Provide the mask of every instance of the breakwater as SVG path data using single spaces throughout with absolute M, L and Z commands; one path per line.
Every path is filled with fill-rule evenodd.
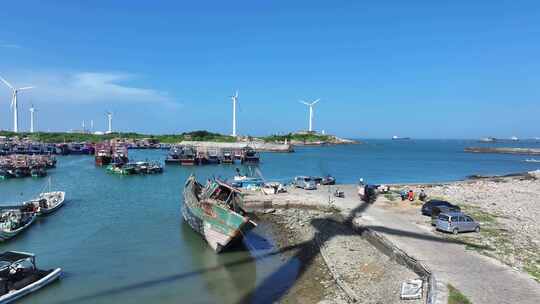
M 248 147 L 258 152 L 283 152 L 285 153 L 294 152 L 293 146 L 290 144 L 268 143 L 264 142 L 213 142 L 191 141 L 183 141 L 178 144 L 178 146 L 187 146 L 200 148 L 207 149 L 222 149 L 240 150 L 244 148 Z
M 540 149 L 536 148 L 528 148 L 506 147 L 467 147 L 463 150 L 466 152 L 475 153 L 493 153 L 510 154 L 533 155 L 540 155 Z

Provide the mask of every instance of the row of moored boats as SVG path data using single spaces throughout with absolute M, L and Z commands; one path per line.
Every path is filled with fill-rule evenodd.
M 45 286 L 56 280 L 61 276 L 62 272 L 61 268 L 48 269 L 48 270 L 39 269 L 36 264 L 36 258 L 34 254 L 30 253 L 15 251 L 8 251 L 0 254 L 0 304 L 12 302 Z M 38 197 L 14 206 L 4 206 L 0 207 L 0 241 L 4 242 L 14 237 L 22 232 L 34 223 L 38 217 L 47 215 L 54 212 L 63 206 L 65 199 L 65 192 L 59 191 L 41 193 Z

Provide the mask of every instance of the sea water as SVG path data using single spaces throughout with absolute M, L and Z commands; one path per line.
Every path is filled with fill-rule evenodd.
M 40 218 L 28 229 L 13 239 L 0 244 L 0 251 L 13 250 L 32 252 L 37 255 L 38 266 L 42 268 L 61 267 L 65 273 L 61 280 L 23 299 L 21 303 L 217 303 L 264 302 L 277 300 L 294 282 L 299 263 L 284 263 L 281 255 L 264 255 L 275 250 L 271 232 L 262 224 L 247 236 L 247 250 L 236 249 L 217 256 L 197 234 L 182 222 L 180 212 L 183 184 L 190 173 L 194 173 L 202 181 L 212 176 L 231 177 L 238 166 L 243 171 L 261 174 L 264 179 L 288 182 L 296 175 L 316 175 L 333 174 L 341 183 L 355 183 L 360 178 L 372 183 L 432 182 L 461 179 L 472 174 L 501 174 L 534 170 L 540 167 L 538 163 L 525 162 L 527 156 L 494 154 L 473 154 L 463 152 L 464 147 L 481 144 L 470 141 L 416 140 L 409 141 L 365 140 L 365 144 L 321 147 L 299 147 L 294 154 L 262 153 L 260 166 L 251 168 L 234 165 L 214 165 L 195 167 L 166 166 L 163 174 L 144 176 L 121 176 L 108 173 L 104 168 L 96 167 L 92 156 L 58 156 L 57 168 L 48 171 L 53 189 L 66 191 L 67 200 L 64 206 L 54 214 Z M 10 204 L 33 198 L 47 185 L 47 179 L 24 178 L 0 181 L 0 204 Z M 130 150 L 130 158 L 137 160 L 165 160 L 166 150 Z M 272 283 L 265 279 L 271 276 L 275 278 Z M 525 146 L 540 146 L 536 143 L 529 143 Z

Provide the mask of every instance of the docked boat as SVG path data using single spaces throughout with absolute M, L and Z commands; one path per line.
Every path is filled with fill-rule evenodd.
M 156 162 L 151 163 L 147 162 L 137 162 L 135 163 L 136 167 L 136 171 L 141 174 L 156 174 L 163 173 L 163 166 L 160 164 Z
M 241 160 L 242 165 L 243 164 L 255 164 L 259 163 L 260 159 L 259 154 L 253 149 L 249 147 L 247 147 L 243 150 Z
M 32 167 L 30 171 L 31 176 L 36 178 L 39 177 L 45 177 L 47 174 L 46 170 L 43 168 L 38 166 L 36 167 Z
M 180 157 L 180 164 L 184 166 L 189 166 L 196 165 L 197 163 L 196 153 L 193 147 L 185 147 L 182 149 L 182 153 Z
M 112 155 L 112 159 L 111 161 L 112 163 L 121 164 L 125 164 L 129 162 L 128 154 L 128 150 L 126 146 L 120 145 L 115 147 Z
M 30 226 L 34 221 L 37 215 L 37 208 L 33 205 L 24 205 L 20 206 L 4 207 L 0 210 L 0 241 L 6 241 L 12 238 Z
M 106 146 L 100 146 L 96 148 L 95 153 L 95 164 L 98 166 L 105 166 L 109 164 L 110 164 L 112 158 L 111 153 L 110 147 Z
M 181 150 L 180 148 L 175 146 L 176 147 L 171 147 L 165 161 L 166 164 L 179 164 L 180 162 L 181 154 Z
M 9 171 L 4 169 L 0 169 L 0 180 L 3 179 L 7 179 L 11 177 L 13 176 L 9 173 Z
M 221 163 L 226 164 L 233 164 L 234 162 L 234 156 L 231 150 L 223 150 L 222 155 Z
M 54 212 L 63 206 L 65 199 L 65 192 L 61 191 L 55 191 L 49 192 L 41 193 L 36 200 L 39 207 L 38 211 L 38 215 L 45 215 L 50 214 Z
M 30 253 L 12 251 L 8 251 L 0 254 L 0 304 L 10 303 L 24 296 L 34 292 L 60 278 L 62 272 L 61 268 L 42 270 L 38 268 L 37 269 L 35 255 Z
M 16 178 L 20 178 L 30 176 L 30 169 L 27 167 L 18 167 L 14 169 L 13 174 Z
M 136 174 L 136 168 L 134 164 L 130 163 L 122 164 L 113 163 L 109 165 L 108 165 L 106 169 L 108 172 L 121 175 L 129 175 Z
M 203 186 L 197 182 L 195 176 L 191 175 L 186 181 L 183 196 L 184 200 L 181 209 L 182 215 L 185 222 L 194 230 L 202 236 L 216 253 L 221 252 L 233 243 L 242 239 L 245 233 L 257 225 L 246 216 L 244 211 L 241 207 L 242 202 L 240 195 L 240 191 L 223 182 L 215 179 L 209 180 L 207 184 Z

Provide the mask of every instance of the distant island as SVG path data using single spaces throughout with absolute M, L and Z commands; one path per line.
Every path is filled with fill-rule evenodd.
M 188 141 L 195 142 L 209 142 L 228 143 L 257 142 L 277 144 L 298 145 L 323 145 L 346 144 L 355 144 L 359 142 L 353 140 L 345 139 L 332 135 L 319 134 L 314 132 L 300 132 L 290 133 L 283 135 L 275 135 L 258 137 L 250 136 L 239 136 L 235 137 L 211 132 L 204 130 L 196 130 L 198 131 L 185 132 L 177 134 L 166 134 L 158 135 L 134 133 L 135 132 L 115 132 L 104 134 L 99 134 L 76 132 L 34 132 L 36 133 L 22 132 L 0 131 L 0 137 L 12 138 L 16 137 L 29 139 L 33 141 L 48 143 L 90 142 L 100 142 L 108 140 L 120 138 L 128 140 L 137 140 L 150 139 L 159 143 L 174 144 Z

